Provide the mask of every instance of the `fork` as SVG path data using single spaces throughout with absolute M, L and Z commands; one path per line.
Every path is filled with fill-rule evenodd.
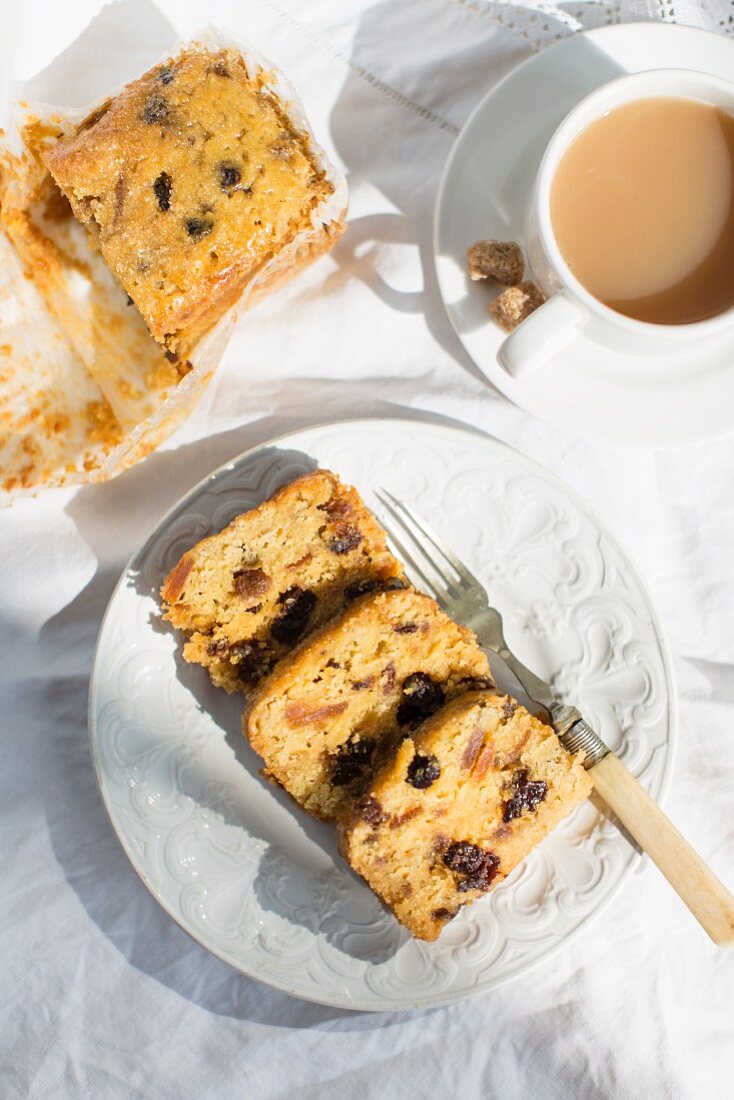
M 716 945 L 725 947 L 734 945 L 734 898 L 648 794 L 575 707 L 555 698 L 549 685 L 525 666 L 510 649 L 505 640 L 501 613 L 490 605 L 485 588 L 448 546 L 413 509 L 383 488 L 375 493 L 393 523 L 385 527 L 410 568 L 434 596 L 440 606 L 456 620 L 474 631 L 481 645 L 494 652 L 511 671 L 531 701 L 538 707 L 568 753 L 584 753 L 583 762 L 596 791 L 639 847 L 647 853 Z

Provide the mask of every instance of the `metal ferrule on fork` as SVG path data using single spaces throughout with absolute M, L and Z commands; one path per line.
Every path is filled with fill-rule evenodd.
M 568 752 L 575 755 L 583 752 L 583 766 L 588 770 L 592 768 L 611 751 L 599 736 L 588 724 L 575 707 L 563 704 L 555 704 L 550 708 L 555 729 L 561 743 Z

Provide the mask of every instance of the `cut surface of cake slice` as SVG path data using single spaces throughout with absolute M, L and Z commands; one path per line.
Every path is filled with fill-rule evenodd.
M 564 750 L 554 732 L 509 697 L 483 691 L 460 696 L 404 739 L 393 756 L 379 769 L 360 799 L 345 808 L 338 823 L 339 846 L 345 858 L 417 939 L 434 940 L 461 907 L 481 897 L 508 874 L 592 789 L 582 763 Z
M 383 531 L 354 488 L 342 484 L 334 473 L 318 469 L 280 488 L 267 501 L 235 518 L 224 530 L 199 542 L 184 554 L 167 577 L 161 591 L 165 618 L 188 636 L 183 655 L 187 661 L 205 666 L 215 684 L 231 692 L 245 690 L 271 669 L 275 662 L 308 634 L 353 600 L 368 592 L 391 586 L 406 587 L 401 563 L 388 551 Z
M 268 81 L 269 71 L 253 69 L 237 49 L 208 50 L 194 45 L 138 78 L 44 151 L 44 163 L 72 206 L 75 215 L 95 236 L 107 263 L 145 319 L 151 332 L 173 359 L 186 355 L 195 341 L 234 303 L 251 279 L 302 232 L 310 238 L 298 257 L 298 267 L 332 246 L 343 229 L 343 211 L 320 232 L 314 231 L 315 211 L 335 190 L 308 134 Z
M 370 777 L 371 771 L 396 740 L 457 694 L 492 684 L 488 661 L 472 633 L 451 621 L 430 597 L 410 589 L 373 594 L 362 598 L 295 651 L 258 685 L 242 721 L 252 747 L 264 758 L 267 776 L 281 785 L 310 812 L 326 821 L 334 818 Z

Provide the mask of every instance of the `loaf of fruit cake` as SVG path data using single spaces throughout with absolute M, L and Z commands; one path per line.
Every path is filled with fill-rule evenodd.
M 186 660 L 206 667 L 214 683 L 231 692 L 248 689 L 300 640 L 358 596 L 383 588 L 407 586 L 401 563 L 388 551 L 383 531 L 354 488 L 342 484 L 336 475 L 323 469 L 302 476 L 277 490 L 267 501 L 235 518 L 224 530 L 199 542 L 184 554 L 167 577 L 161 591 L 164 617 L 188 636 L 183 652 Z
M 343 230 L 347 195 L 343 184 L 313 140 L 295 97 L 283 98 L 272 70 L 234 48 L 210 49 L 194 43 L 137 79 L 44 150 L 44 162 L 75 213 L 95 237 L 106 261 L 172 360 L 186 356 L 197 339 L 222 316 L 263 268 L 277 270 L 280 280 L 330 248 Z M 276 259 L 300 236 L 304 245 L 280 268 Z
M 335 818 L 371 777 L 372 770 L 399 739 L 455 695 L 492 684 L 488 661 L 471 631 L 451 621 L 430 597 L 408 588 L 364 596 L 285 659 L 256 688 L 242 722 L 251 745 L 265 761 L 265 775 L 284 787 L 307 811 L 327 821 Z
M 500 882 L 590 791 L 592 785 L 579 759 L 565 752 L 553 730 L 539 721 L 509 697 L 485 691 L 468 693 L 452 701 L 401 741 L 395 754 L 381 766 L 359 799 L 343 808 L 338 824 L 339 847 L 347 860 L 416 938 L 433 941 L 463 905 L 470 904 Z

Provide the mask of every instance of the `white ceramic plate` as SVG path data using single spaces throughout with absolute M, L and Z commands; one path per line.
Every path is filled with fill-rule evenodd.
M 611 896 L 640 858 L 612 825 L 589 804 L 582 806 L 487 898 L 462 912 L 433 945 L 414 942 L 338 857 L 331 828 L 306 816 L 286 794 L 259 778 L 259 761 L 240 733 L 241 700 L 212 687 L 204 670 L 182 662 L 178 637 L 161 620 L 156 595 L 162 580 L 184 550 L 269 495 L 276 487 L 315 465 L 330 467 L 359 488 L 378 513 L 371 489 L 382 486 L 414 504 L 483 580 L 506 620 L 508 640 L 523 660 L 553 681 L 559 692 L 576 702 L 654 796 L 661 796 L 670 766 L 676 715 L 670 665 L 654 613 L 631 564 L 579 498 L 543 469 L 480 432 L 423 421 L 363 420 L 299 431 L 242 456 L 199 484 L 168 514 L 130 562 L 112 597 L 100 634 L 91 683 L 89 716 L 93 756 L 101 792 L 114 829 L 139 875 L 166 911 L 203 946 L 245 974 L 295 995 L 340 1007 L 389 1010 L 440 1003 L 487 989 L 523 973 L 566 942 Z
M 595 441 L 653 445 L 683 444 L 723 435 L 734 429 L 734 334 L 674 357 L 621 356 L 581 336 L 552 361 L 522 381 L 509 377 L 495 357 L 503 335 L 485 314 L 491 293 L 486 283 L 472 283 L 466 274 L 466 248 L 479 238 L 522 240 L 531 191 L 544 149 L 561 120 L 589 92 L 619 75 L 659 68 L 678 67 L 704 71 L 730 80 L 734 67 L 734 41 L 712 33 L 670 24 L 647 23 L 611 26 L 572 36 L 532 57 L 495 86 L 480 103 L 459 135 L 444 172 L 436 208 L 434 246 L 440 291 L 455 330 L 471 358 L 493 384 L 513 402 L 554 425 Z

